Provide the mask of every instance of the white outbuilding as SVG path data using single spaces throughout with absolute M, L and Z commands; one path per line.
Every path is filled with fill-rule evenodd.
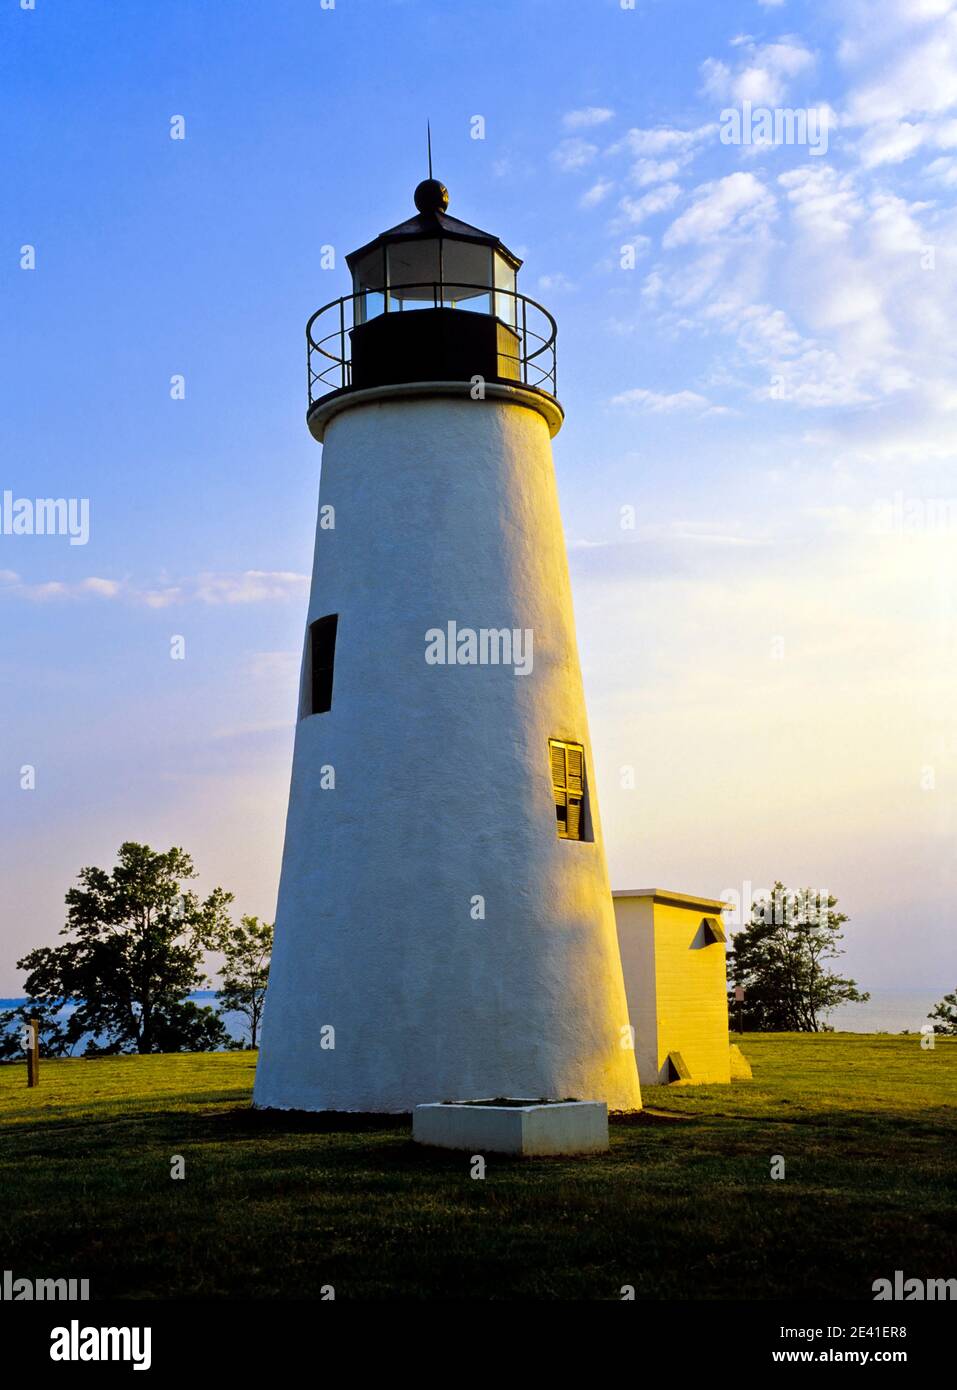
M 674 1082 L 727 1083 L 731 1080 L 726 973 L 726 934 L 721 915 L 726 902 L 659 888 L 614 891 L 615 912 L 628 1002 L 642 1086 Z

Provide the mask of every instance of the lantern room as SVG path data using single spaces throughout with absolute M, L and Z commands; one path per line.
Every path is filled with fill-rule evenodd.
M 487 384 L 530 391 L 550 398 L 549 409 L 559 424 L 561 415 L 556 396 L 555 349 L 556 325 L 547 310 L 517 291 L 517 273 L 523 262 L 496 236 L 449 215 L 447 188 L 433 177 L 420 182 L 414 193 L 416 215 L 388 230 L 347 256 L 353 291 L 316 312 L 307 325 L 309 372 L 309 424 L 317 438 L 335 398 L 345 393 L 385 388 Z

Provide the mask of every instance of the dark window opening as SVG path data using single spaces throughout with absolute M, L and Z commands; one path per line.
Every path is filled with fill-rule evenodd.
M 334 614 L 317 620 L 310 625 L 311 664 L 310 669 L 311 693 L 308 709 L 309 713 L 315 714 L 330 711 L 332 702 L 333 674 L 338 615 Z
M 585 838 L 585 821 L 584 808 L 585 786 L 584 751 L 582 746 L 557 740 L 549 740 L 549 750 L 553 796 L 556 812 L 557 831 L 559 838 L 581 840 Z
M 691 1073 L 680 1052 L 673 1051 L 668 1054 L 664 1067 L 666 1084 L 682 1080 L 691 1080 Z

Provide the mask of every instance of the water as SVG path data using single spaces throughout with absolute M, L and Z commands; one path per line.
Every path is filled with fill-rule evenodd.
M 249 1032 L 248 1023 L 243 1015 L 231 1012 L 223 1012 L 221 1016 L 227 1032 L 231 1038 L 248 1041 Z M 216 1005 L 216 995 L 214 991 L 197 991 L 188 996 L 189 1000 L 200 1006 Z M 29 1002 L 26 998 L 0 998 L 0 1012 L 19 1007 Z M 81 1056 L 86 1044 L 86 1036 L 74 1048 L 72 1055 Z M 68 1004 L 62 1012 L 62 1017 L 68 1017 L 74 1006 Z
M 919 990 L 874 989 L 867 1003 L 842 1005 L 827 1016 L 827 1023 L 837 1031 L 864 1033 L 884 1032 L 888 1033 L 917 1032 L 927 1020 L 927 1015 L 952 987 L 943 988 Z M 228 1033 L 234 1039 L 248 1039 L 248 1024 L 242 1015 L 227 1013 L 222 1017 Z M 199 1005 L 215 1004 L 215 992 L 199 991 L 188 997 Z M 0 999 L 0 1012 L 26 1004 L 25 998 Z M 84 1044 L 78 1046 L 73 1055 L 82 1054 Z
M 945 986 L 938 989 L 912 990 L 872 990 L 870 1000 L 865 1003 L 843 1005 L 831 1011 L 826 1022 L 837 1031 L 868 1033 L 880 1032 L 899 1033 L 903 1031 L 918 1032 L 927 1019 L 927 1015 L 953 986 Z

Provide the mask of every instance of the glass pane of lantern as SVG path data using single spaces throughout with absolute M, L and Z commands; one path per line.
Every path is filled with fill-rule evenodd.
M 423 240 L 411 239 L 389 245 L 387 251 L 389 298 L 389 310 L 411 308 L 433 307 L 436 301 L 440 276 L 439 241 L 435 239 Z
M 355 311 L 357 324 L 364 324 L 368 318 L 374 318 L 385 310 L 385 297 L 382 292 L 385 281 L 385 258 L 380 245 L 375 250 L 362 258 L 352 272 L 352 291 L 356 294 Z
M 353 290 L 357 297 L 354 302 L 355 322 L 361 323 L 382 313 L 385 307 L 383 289 L 385 282 L 385 261 L 383 249 L 379 247 L 367 254 L 355 267 L 353 273 Z
M 487 314 L 491 313 L 492 255 L 490 247 L 477 243 L 444 239 L 443 244 L 443 303 Z
M 495 312 L 498 318 L 514 327 L 517 323 L 516 314 L 516 271 L 497 251 L 494 255 L 494 273 L 496 290 L 505 292 L 496 293 Z

